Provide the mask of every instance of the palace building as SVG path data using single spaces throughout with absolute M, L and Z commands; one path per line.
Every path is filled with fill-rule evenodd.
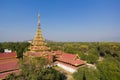
M 50 61 L 54 64 L 62 68 L 67 71 L 71 72 L 72 73 L 76 71 L 79 67 L 85 64 L 85 61 L 81 60 L 80 59 L 78 55 L 77 54 L 73 54 L 67 53 L 60 51 L 51 51 L 53 52 L 48 51 L 49 48 L 47 47 L 45 41 L 44 43 L 44 38 L 43 38 L 41 29 L 40 24 L 40 14 L 38 14 L 38 28 L 35 36 L 30 47 L 30 52 L 27 53 L 28 56 L 41 57 L 43 57 L 49 59 L 49 61 Z
M 65 53 L 65 52 L 58 50 L 60 51 L 49 51 L 49 48 L 47 47 L 43 37 L 42 34 L 40 22 L 40 14 L 38 14 L 38 26 L 36 34 L 29 48 L 31 50 L 27 52 L 23 55 L 25 56 L 34 57 L 43 57 L 49 60 L 54 66 L 58 66 L 69 72 L 73 73 L 73 72 L 77 71 L 77 69 L 81 66 L 86 64 L 86 62 L 82 60 L 80 60 L 79 56 L 76 54 Z M 8 74 L 13 73 L 19 74 L 20 73 L 19 64 L 18 65 L 19 59 L 18 60 L 17 56 L 15 52 L 11 52 L 8 51 L 6 51 L 10 53 L 0 53 L 0 79 L 4 79 Z

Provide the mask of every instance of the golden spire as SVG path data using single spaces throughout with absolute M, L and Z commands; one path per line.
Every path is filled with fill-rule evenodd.
M 40 13 L 38 13 L 38 28 L 40 28 Z
M 33 40 L 32 44 L 30 48 L 31 51 L 37 52 L 46 51 L 48 49 L 45 45 L 44 38 L 43 40 L 42 33 L 40 25 L 40 14 L 38 12 L 38 28 L 35 36 Z

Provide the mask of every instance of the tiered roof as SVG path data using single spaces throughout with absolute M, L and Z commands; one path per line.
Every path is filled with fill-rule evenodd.
M 36 34 L 34 38 L 31 46 L 30 49 L 32 52 L 40 52 L 45 51 L 49 48 L 46 47 L 46 43 L 45 43 L 43 38 L 41 29 L 40 24 L 40 15 L 38 13 L 38 28 Z

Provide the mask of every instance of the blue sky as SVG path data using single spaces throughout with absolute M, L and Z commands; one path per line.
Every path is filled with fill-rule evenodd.
M 81 42 L 88 41 L 120 41 L 120 0 L 0 0 L 0 42 L 9 41 L 20 41 L 29 40 L 33 39 L 36 32 L 37 26 L 37 18 L 38 12 L 40 12 L 41 18 L 41 25 L 42 31 L 44 38 L 49 40 L 56 41 L 83 41 Z

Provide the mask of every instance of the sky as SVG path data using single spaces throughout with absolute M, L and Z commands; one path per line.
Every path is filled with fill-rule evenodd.
M 0 0 L 0 42 L 3 42 L 24 41 L 33 39 L 36 33 L 38 20 L 38 11 L 40 14 L 40 18 L 42 33 L 44 38 L 48 40 L 55 41 L 60 41 L 67 42 L 65 41 L 74 42 L 74 41 L 81 42 L 94 42 L 99 41 L 112 42 L 110 41 L 120 42 L 120 0 Z

